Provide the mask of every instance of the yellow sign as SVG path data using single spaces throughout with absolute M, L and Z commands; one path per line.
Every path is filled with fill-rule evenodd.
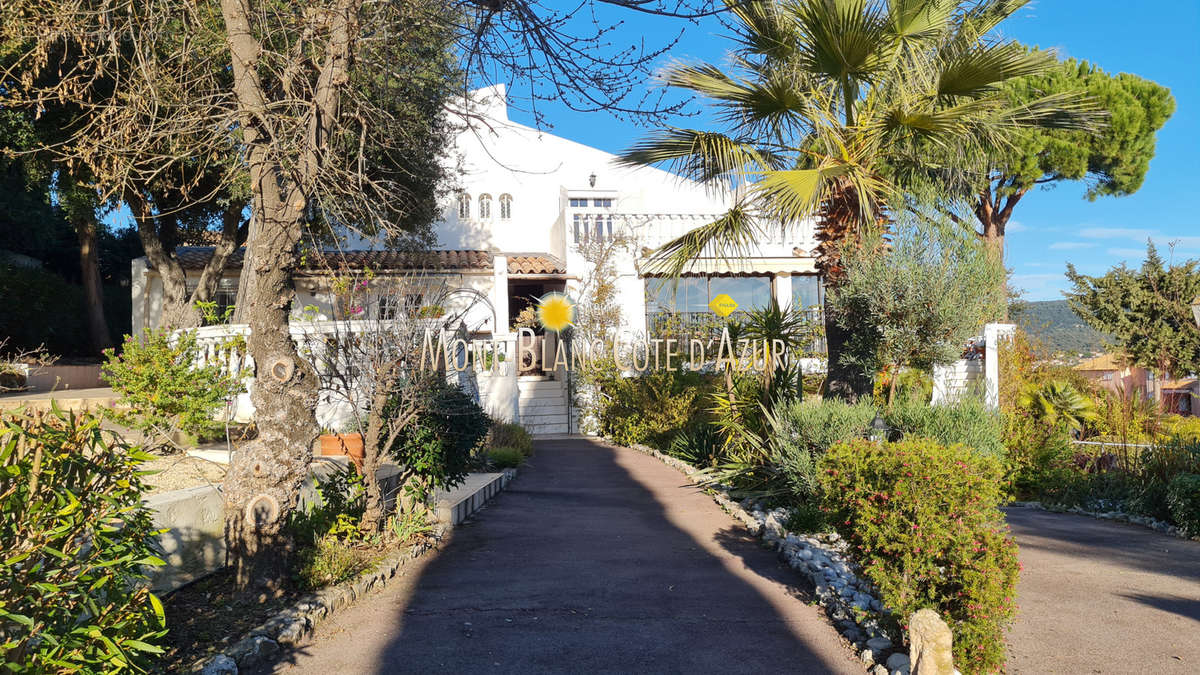
M 560 332 L 569 326 L 573 325 L 574 313 L 574 304 L 564 294 L 553 292 L 544 296 L 539 302 L 537 308 L 537 319 L 545 329 L 556 332 Z
M 727 317 L 737 309 L 738 305 L 728 294 L 722 293 L 713 298 L 708 305 L 711 310 L 720 317 Z

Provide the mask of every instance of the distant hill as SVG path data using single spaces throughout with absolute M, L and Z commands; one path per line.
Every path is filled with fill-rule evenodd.
M 1011 317 L 1014 322 L 1021 325 L 1050 352 L 1087 353 L 1104 351 L 1104 335 L 1090 327 L 1071 310 L 1066 300 L 1053 300 L 1021 303 L 1013 309 Z

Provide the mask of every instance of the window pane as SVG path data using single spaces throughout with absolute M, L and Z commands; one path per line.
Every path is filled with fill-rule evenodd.
M 820 307 L 822 303 L 821 298 L 819 277 L 815 275 L 794 275 L 791 280 L 792 286 L 792 305 L 794 309 L 807 310 Z
M 770 278 L 765 276 L 755 277 L 711 277 L 709 286 L 710 299 L 722 293 L 729 295 L 738 305 L 738 311 L 746 311 L 768 307 L 771 300 L 771 287 Z

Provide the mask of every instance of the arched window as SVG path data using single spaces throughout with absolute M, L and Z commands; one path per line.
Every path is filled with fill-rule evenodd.
M 500 213 L 500 218 L 504 220 L 511 219 L 512 207 L 512 196 L 509 194 L 503 194 L 499 197 Z
M 487 193 L 479 195 L 479 216 L 481 220 L 485 220 L 491 218 L 491 211 L 492 197 Z
M 467 220 L 470 216 L 470 196 L 463 192 L 459 197 L 458 215 L 460 220 Z

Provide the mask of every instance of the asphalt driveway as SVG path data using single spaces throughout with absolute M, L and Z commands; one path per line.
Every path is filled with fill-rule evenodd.
M 1022 673 L 1200 673 L 1200 543 L 1163 535 L 1143 527 L 1070 514 L 1058 514 L 1018 507 L 1007 511 L 1009 522 L 1019 545 L 1023 568 L 1018 593 L 1018 617 L 1009 636 L 1009 671 Z
M 319 625 L 316 634 L 275 669 L 279 672 L 320 673 L 420 672 L 435 673 L 651 672 L 655 673 L 864 672 L 820 611 L 792 586 L 799 579 L 679 473 L 644 454 L 589 439 L 539 440 L 536 454 L 509 488 L 471 522 L 457 528 L 445 548 L 381 592 Z

